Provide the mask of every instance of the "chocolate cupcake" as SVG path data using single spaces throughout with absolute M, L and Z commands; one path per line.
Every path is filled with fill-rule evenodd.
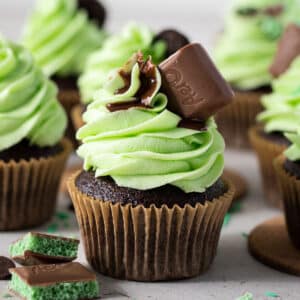
M 294 245 L 300 250 L 300 239 L 299 235 L 300 225 L 300 133 L 299 128 L 293 133 L 287 133 L 286 136 L 291 141 L 291 145 L 285 152 L 285 153 L 275 160 L 275 167 L 276 173 L 280 188 L 284 208 L 287 227 L 290 238 Z
M 82 73 L 85 62 L 90 54 L 101 47 L 106 35 L 102 28 L 105 18 L 105 11 L 103 6 L 96 0 L 42 0 L 37 2 L 37 5 L 26 26 L 23 41 L 26 47 L 31 50 L 37 63 L 43 70 L 46 75 L 52 77 L 58 86 L 59 90 L 58 98 L 67 112 L 69 119 L 72 107 L 79 103 L 79 94 L 77 86 L 78 76 Z M 74 130 L 71 121 L 67 132 L 69 137 L 74 138 Z
M 269 70 L 276 51 L 277 42 L 282 34 L 285 27 L 288 23 L 297 21 L 300 7 L 298 1 L 280 0 L 263 0 L 259 1 L 248 1 L 249 4 L 242 3 L 235 5 L 229 17 L 224 31 L 218 43 L 215 53 L 215 58 L 217 65 L 226 79 L 232 86 L 235 91 L 235 101 L 217 114 L 216 120 L 228 146 L 238 148 L 249 148 L 248 129 L 255 124 L 256 116 L 263 108 L 260 102 L 261 97 L 271 92 L 270 86 L 272 77 L 268 70 Z
M 155 63 L 159 63 L 165 58 L 175 52 L 188 43 L 188 39 L 180 33 L 174 30 L 165 30 L 156 34 L 146 25 L 133 23 L 129 23 L 124 27 L 122 31 L 108 38 L 101 49 L 92 54 L 88 60 L 83 73 L 79 80 L 82 104 L 73 109 L 72 115 L 73 123 L 77 130 L 85 123 L 82 119 L 82 112 L 86 109 L 86 105 L 93 101 L 95 92 L 103 87 L 107 77 L 110 72 L 123 66 L 134 53 L 141 50 L 145 56 L 150 55 Z
M 2 89 L 0 108 L 1 113 L 0 146 L 0 230 L 16 230 L 39 225 L 50 219 L 54 211 L 56 195 L 64 165 L 71 150 L 71 144 L 65 139 L 61 140 L 67 123 L 67 119 L 63 109 L 57 100 L 57 87 L 45 77 L 40 69 L 36 66 L 30 53 L 22 47 L 0 38 L 0 50 L 2 54 L 0 58 L 1 68 L 0 80 Z
M 79 130 L 78 137 L 83 143 L 79 148 L 78 153 L 84 160 L 84 170 L 73 175 L 68 184 L 84 242 L 87 258 L 92 267 L 104 274 L 118 278 L 141 281 L 153 281 L 186 278 L 199 275 L 209 268 L 215 256 L 224 217 L 232 201 L 234 190 L 232 184 L 222 177 L 224 165 L 224 142 L 211 116 L 220 108 L 232 99 L 232 92 L 218 72 L 201 46 L 197 44 L 190 44 L 177 52 L 157 68 L 150 59 L 143 60 L 143 54 L 137 54 L 120 69 L 110 76 L 104 88 L 99 90 L 96 100 L 89 105 L 84 115 L 87 124 Z M 182 87 L 189 87 L 185 90 L 188 94 L 182 92 Z M 199 88 L 208 85 L 209 89 Z M 174 75 L 177 79 L 174 84 Z
M 274 159 L 280 155 L 289 146 L 289 142 L 285 137 L 284 132 L 292 132 L 300 126 L 300 120 L 299 116 L 300 108 L 300 85 L 298 79 L 300 75 L 300 28 L 296 25 L 291 24 L 287 28 L 279 44 L 278 51 L 271 68 L 273 75 L 279 77 L 272 81 L 273 93 L 262 98 L 262 104 L 265 110 L 257 116 L 258 121 L 265 125 L 253 127 L 250 131 L 250 138 L 252 145 L 258 156 L 263 179 L 265 195 L 269 203 L 278 207 L 282 206 L 281 198 L 276 181 L 276 177 L 273 165 Z M 298 52 L 293 52 L 298 48 L 293 45 L 299 43 Z

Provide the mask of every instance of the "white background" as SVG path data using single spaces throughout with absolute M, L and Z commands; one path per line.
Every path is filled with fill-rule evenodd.
M 279 212 L 266 206 L 263 201 L 259 173 L 254 155 L 247 153 L 228 152 L 226 160 L 228 165 L 238 170 L 249 180 L 250 190 L 249 196 L 244 201 L 243 207 L 241 212 L 232 216 L 230 223 L 223 231 L 217 258 L 212 268 L 204 276 L 190 280 L 168 283 L 139 283 L 114 280 L 100 276 L 99 280 L 102 286 L 103 299 L 161 300 L 233 300 L 248 291 L 252 292 L 255 300 L 263 300 L 272 299 L 265 296 L 268 291 L 276 292 L 282 300 L 294 300 L 299 299 L 300 291 L 299 278 L 283 274 L 262 265 L 251 258 L 247 251 L 247 240 L 242 236 L 243 232 L 247 233 L 256 225 Z M 119 30 L 124 23 L 129 20 L 143 21 L 156 30 L 168 27 L 174 27 L 188 34 L 192 40 L 199 41 L 211 50 L 217 33 L 222 30 L 223 17 L 229 2 L 224 0 L 146 0 L 107 0 L 106 4 L 109 9 L 109 16 L 107 24 L 110 31 Z M 23 28 L 25 18 L 34 0 L 0 0 L 0 32 L 13 39 L 18 39 Z M 20 237 L 21 233 L 0 233 L 0 255 L 8 255 L 8 247 L 9 243 Z M 78 235 L 78 230 L 74 219 L 73 224 L 69 229 L 61 228 L 58 233 L 68 235 Z M 0 282 L 0 297 L 6 293 L 7 282 Z M 84 254 L 81 248 L 79 261 L 85 262 Z M 61 195 L 61 208 L 65 206 L 64 199 Z M 45 230 L 45 226 L 39 230 Z

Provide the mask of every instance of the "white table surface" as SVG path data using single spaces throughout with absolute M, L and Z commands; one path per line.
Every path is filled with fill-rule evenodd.
M 273 299 L 266 296 L 266 292 L 273 292 L 278 294 L 282 300 L 293 300 L 300 299 L 300 291 L 299 278 L 281 273 L 271 269 L 255 261 L 247 252 L 247 241 L 243 234 L 248 232 L 261 222 L 280 213 L 276 210 L 266 206 L 263 200 L 259 174 L 255 157 L 250 153 L 228 152 L 226 156 L 227 165 L 239 171 L 246 177 L 249 183 L 249 195 L 244 199 L 241 211 L 233 215 L 228 225 L 223 229 L 217 257 L 211 269 L 204 275 L 194 279 L 176 282 L 156 283 L 140 283 L 115 280 L 100 275 L 99 280 L 102 287 L 102 299 L 110 299 L 117 300 L 121 299 L 148 300 L 160 299 L 167 300 L 233 300 L 248 291 L 253 294 L 255 300 Z M 226 0 L 187 0 L 183 1 L 157 0 L 145 1 L 139 0 L 105 0 L 110 10 L 108 28 L 112 31 L 118 30 L 127 20 L 137 20 L 146 22 L 155 29 L 173 26 L 187 32 L 193 40 L 202 42 L 206 47 L 210 49 L 215 39 L 215 34 L 222 29 L 225 7 L 230 2 Z M 34 0 L 0 0 L 0 32 L 14 39 L 18 39 L 25 17 Z M 0 255 L 8 255 L 8 245 L 26 232 L 9 232 L 0 234 Z M 60 224 L 58 234 L 70 236 L 79 236 L 75 218 L 71 216 L 69 229 Z M 7 289 L 7 282 L 0 280 L 0 299 L 4 299 Z M 65 197 L 60 194 L 60 202 L 59 211 L 64 210 L 67 204 Z M 79 261 L 85 263 L 85 256 L 82 248 L 80 248 Z M 46 225 L 38 230 L 47 230 Z

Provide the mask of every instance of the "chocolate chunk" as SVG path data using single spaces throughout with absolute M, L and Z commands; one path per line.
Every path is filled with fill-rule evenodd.
M 284 73 L 290 66 L 293 61 L 300 53 L 300 26 L 293 24 L 289 24 L 286 29 L 283 35 L 278 44 L 278 49 L 272 64 L 270 68 L 270 73 L 275 77 L 277 77 Z
M 15 266 L 15 264 L 9 258 L 2 256 L 0 256 L 0 280 L 9 280 L 11 276 L 11 275 L 9 271 L 10 268 L 14 268 Z
M 114 103 L 110 103 L 106 105 L 106 108 L 111 112 L 113 112 L 123 110 L 127 110 L 134 107 L 139 107 L 146 108 L 146 106 L 139 101 L 141 100 L 138 100 L 134 101 L 120 102 Z
M 179 122 L 178 127 L 190 129 L 200 131 L 205 131 L 207 129 L 204 121 L 197 121 L 185 119 L 183 119 Z
M 101 3 L 96 0 L 78 0 L 78 8 L 83 9 L 87 12 L 89 18 L 95 22 L 99 27 L 103 26 L 104 23 L 106 18 L 106 11 L 104 7 Z
M 92 281 L 96 280 L 96 275 L 92 272 L 87 269 L 79 263 L 73 262 L 74 263 L 60 264 L 40 265 L 20 268 L 16 268 L 10 269 L 10 273 L 14 273 L 20 277 L 27 285 L 34 286 L 44 286 L 42 287 L 53 285 L 59 283 L 85 282 Z
M 153 41 L 154 42 L 161 40 L 165 42 L 167 46 L 167 54 L 166 52 L 167 57 L 171 55 L 187 44 L 189 44 L 189 41 L 187 37 L 181 33 L 175 30 L 169 29 L 170 30 L 166 30 L 162 31 L 156 35 Z
M 219 110 L 233 100 L 234 93 L 218 71 L 206 52 L 200 44 L 189 44 L 161 63 L 159 67 L 161 71 L 162 79 L 162 91 L 168 95 L 168 109 L 178 114 L 183 118 L 204 121 L 215 114 Z
M 277 17 L 281 15 L 282 14 L 284 10 L 284 6 L 280 4 L 276 5 L 275 5 L 267 7 L 264 9 L 263 10 L 263 14 L 273 17 Z

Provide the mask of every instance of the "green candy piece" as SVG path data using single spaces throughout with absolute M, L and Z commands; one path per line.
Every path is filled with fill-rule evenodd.
M 25 139 L 29 140 L 30 144 L 41 147 L 48 146 L 52 146 L 58 143 L 63 136 L 67 123 L 66 115 L 61 105 L 57 99 L 57 89 L 53 82 L 47 79 L 40 69 L 36 65 L 30 52 L 21 46 L 8 41 L 0 36 L 0 140 L 0 151 L 10 148 Z
M 28 21 L 25 27 L 25 33 L 23 38 L 23 42 L 28 49 L 31 50 L 38 64 L 48 76 L 57 75 L 61 76 L 78 75 L 82 72 L 87 58 L 91 53 L 101 47 L 106 36 L 103 30 L 98 27 L 94 22 L 89 19 L 86 11 L 77 7 L 77 0 L 39 0 L 34 11 Z
M 203 192 L 217 181 L 223 172 L 224 164 L 224 141 L 217 129 L 213 118 L 206 121 L 206 130 L 201 131 L 178 127 L 181 118 L 167 109 L 167 96 L 159 92 L 161 84 L 161 76 L 157 68 L 155 68 L 155 77 L 156 87 L 147 100 L 150 106 L 144 108 L 133 107 L 129 109 L 110 112 L 107 108 L 107 104 L 122 103 L 136 100 L 135 96 L 141 85 L 140 76 L 140 70 L 135 57 L 121 70 L 131 76 L 130 85 L 124 93 L 116 94 L 125 84 L 119 69 L 112 73 L 102 89 L 97 92 L 95 99 L 88 107 L 83 117 L 86 124 L 78 131 L 77 136 L 82 142 L 77 154 L 84 159 L 84 170 L 95 170 L 95 177 L 111 176 L 119 186 L 143 190 L 147 190 L 169 184 L 178 187 L 187 193 L 192 192 Z
M 60 257 L 71 258 L 73 259 L 77 257 L 79 241 L 74 239 L 70 239 L 36 233 L 28 233 L 21 239 L 14 243 L 10 245 L 9 252 L 11 257 L 20 256 L 24 256 L 26 251 L 30 251 L 36 254 L 45 255 L 53 257 Z

